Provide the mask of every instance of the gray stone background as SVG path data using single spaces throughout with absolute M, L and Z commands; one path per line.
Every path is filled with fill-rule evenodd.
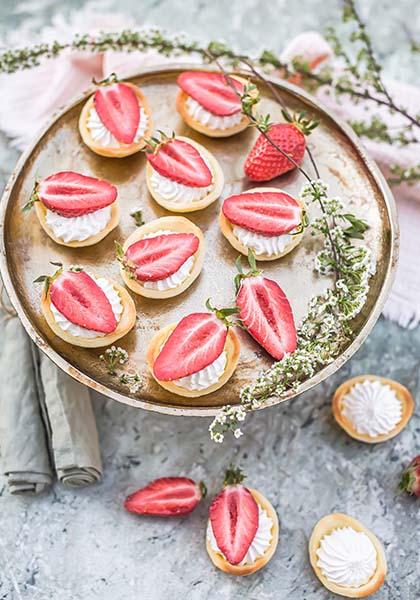
M 330 404 L 332 393 L 340 382 L 356 374 L 375 373 L 400 380 L 419 399 L 420 329 L 409 332 L 381 319 L 361 350 L 339 373 L 312 391 L 291 402 L 253 415 L 247 423 L 245 436 L 237 442 L 230 439 L 221 447 L 210 442 L 206 433 L 207 421 L 196 418 L 182 419 L 150 414 L 99 398 L 94 398 L 105 471 L 103 484 L 76 493 L 56 485 L 51 493 L 41 498 L 25 499 L 10 497 L 0 478 L 0 599 L 67 600 L 100 598 L 104 600 L 230 599 L 325 600 L 333 596 L 319 584 L 309 565 L 307 546 L 312 527 L 320 517 L 335 510 L 349 513 L 368 525 L 384 543 L 389 567 L 386 583 L 376 595 L 377 600 L 416 600 L 420 599 L 419 569 L 418 501 L 395 493 L 402 466 L 420 450 L 420 427 L 419 410 L 399 437 L 382 445 L 370 446 L 355 442 L 334 424 Z M 157 476 L 183 474 L 208 482 L 210 497 L 220 488 L 224 468 L 232 458 L 243 466 L 253 487 L 261 489 L 275 505 L 282 525 L 277 553 L 265 569 L 252 577 L 232 579 L 214 569 L 205 552 L 204 537 L 208 500 L 186 519 L 157 520 L 126 515 L 121 505 L 126 495 Z M 278 50 L 298 32 L 339 24 L 339 3 L 335 0 L 203 0 L 195 2 L 183 0 L 113 0 L 97 3 L 97 11 L 112 9 L 132 14 L 134 24 L 155 24 L 173 31 L 184 30 L 196 38 L 222 38 L 247 51 L 259 49 L 263 45 Z M 420 12 L 418 0 L 390 1 L 365 0 L 360 3 L 388 74 L 411 82 L 419 72 L 419 61 L 407 54 L 407 26 L 412 34 L 420 38 Z M 3 0 L 0 4 L 0 34 L 27 22 L 35 29 L 49 23 L 54 14 L 66 14 L 83 6 L 82 0 L 42 0 L 23 2 Z M 0 179 L 3 186 L 18 156 L 0 135 Z

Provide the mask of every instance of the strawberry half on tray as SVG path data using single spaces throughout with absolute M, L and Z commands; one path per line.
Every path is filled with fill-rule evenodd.
M 127 511 L 139 515 L 146 515 L 164 517 L 179 516 L 183 516 L 192 512 L 206 495 L 206 487 L 203 482 L 195 483 L 192 479 L 185 477 L 163 477 L 155 480 L 128 496 L 124 502 L 124 506 Z

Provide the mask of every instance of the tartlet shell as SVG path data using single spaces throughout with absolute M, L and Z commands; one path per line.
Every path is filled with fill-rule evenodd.
M 146 170 L 146 175 L 147 185 L 149 192 L 156 202 L 164 208 L 172 212 L 184 213 L 193 212 L 204 209 L 219 198 L 224 186 L 224 175 L 220 165 L 214 156 L 202 145 L 187 137 L 181 136 L 175 138 L 187 142 L 196 148 L 207 161 L 210 164 L 214 179 L 214 188 L 209 194 L 199 201 L 187 204 L 173 203 L 166 200 L 156 192 L 151 185 L 151 177 L 153 173 L 153 166 L 147 161 Z
M 374 593 L 380 588 L 384 581 L 387 571 L 387 564 L 385 554 L 381 543 L 372 532 L 361 523 L 355 519 L 345 514 L 339 513 L 334 513 L 324 517 L 318 522 L 314 528 L 309 541 L 309 547 L 310 561 L 315 574 L 324 586 L 333 593 L 350 598 L 363 598 Z M 330 534 L 333 530 L 345 527 L 350 527 L 355 530 L 366 534 L 372 542 L 377 552 L 377 567 L 375 573 L 368 583 L 358 588 L 340 586 L 331 582 L 326 579 L 317 565 L 318 558 L 316 553 L 324 536 Z
M 152 114 L 146 97 L 137 85 L 124 81 L 123 83 L 134 90 L 139 100 L 141 105 L 148 117 L 148 126 L 139 143 L 125 144 L 120 142 L 120 146 L 112 148 L 104 147 L 94 141 L 87 126 L 89 112 L 94 103 L 93 99 L 94 95 L 89 98 L 83 107 L 79 119 L 79 131 L 83 141 L 92 151 L 101 156 L 116 158 L 120 158 L 128 156 L 138 152 L 145 146 L 145 139 L 151 136 L 153 129 Z
M 233 247 L 242 254 L 246 256 L 248 255 L 248 248 L 241 243 L 236 237 L 233 232 L 233 225 L 225 216 L 221 207 L 219 218 L 219 222 L 222 233 Z M 287 245 L 283 252 L 277 255 L 273 255 L 261 254 L 255 255 L 256 261 L 271 261 L 276 260 L 290 253 L 303 239 L 304 231 L 294 235 L 291 243 Z M 255 192 L 280 192 L 289 193 L 279 188 L 269 187 L 257 187 L 241 192 L 241 194 Z M 302 214 L 306 209 L 304 203 L 298 198 L 294 198 L 302 208 Z
M 199 247 L 197 251 L 194 255 L 194 265 L 189 277 L 182 284 L 175 288 L 161 291 L 154 289 L 146 288 L 137 280 L 129 277 L 125 269 L 120 264 L 120 269 L 121 275 L 126 285 L 134 292 L 139 295 L 150 298 L 159 299 L 164 299 L 176 296 L 185 291 L 195 280 L 199 275 L 202 269 L 205 251 L 205 243 L 204 236 L 200 228 L 184 217 L 176 216 L 163 217 L 150 222 L 140 227 L 128 237 L 123 246 L 124 253 L 134 243 L 141 239 L 148 233 L 161 230 L 170 230 L 179 233 L 192 233 L 199 238 Z
M 263 556 L 257 558 L 255 562 L 249 565 L 232 565 L 219 553 L 213 550 L 206 536 L 206 548 L 211 560 L 216 567 L 230 575 L 243 576 L 249 575 L 261 569 L 267 564 L 274 554 L 278 545 L 279 529 L 279 524 L 277 514 L 275 510 L 267 498 L 266 498 L 258 491 L 252 488 L 248 488 L 257 503 L 266 511 L 268 516 L 272 519 L 273 523 L 272 532 L 272 539 L 269 547 Z
M 412 395 L 406 387 L 391 379 L 373 375 L 361 375 L 348 380 L 340 385 L 335 392 L 332 401 L 332 411 L 336 421 L 346 432 L 349 435 L 356 440 L 371 444 L 380 443 L 388 440 L 398 435 L 404 429 L 412 415 L 414 410 L 414 400 Z M 351 423 L 342 413 L 342 399 L 349 391 L 355 385 L 367 380 L 373 381 L 378 380 L 383 384 L 390 386 L 395 392 L 402 405 L 402 416 L 401 420 L 394 429 L 387 434 L 380 435 L 373 437 L 366 434 L 358 433 Z
M 178 323 L 173 323 L 160 330 L 152 339 L 149 344 L 146 355 L 147 365 L 152 376 L 159 385 L 168 391 L 179 396 L 194 398 L 203 396 L 211 393 L 219 389 L 228 381 L 235 371 L 239 359 L 240 351 L 240 343 L 238 338 L 232 328 L 229 328 L 224 348 L 227 354 L 227 365 L 223 374 L 217 382 L 204 390 L 189 390 L 178 386 L 171 381 L 162 381 L 155 378 L 153 371 L 154 363 L 164 343 L 175 328 Z
M 48 325 L 55 334 L 66 342 L 75 346 L 87 348 L 95 348 L 104 347 L 112 344 L 125 335 L 135 326 L 136 320 L 136 308 L 133 300 L 125 288 L 113 281 L 109 280 L 120 296 L 123 308 L 121 317 L 116 329 L 113 333 L 96 338 L 85 338 L 73 336 L 62 330 L 56 322 L 50 307 L 51 302 L 50 297 L 50 292 L 43 290 L 41 300 L 41 308 Z
M 56 243 L 60 245 L 74 248 L 91 246 L 99 242 L 103 239 L 114 229 L 119 225 L 120 219 L 120 207 L 118 199 L 111 204 L 111 218 L 106 227 L 95 235 L 88 238 L 82 241 L 77 241 L 65 242 L 61 239 L 56 237 L 51 229 L 46 222 L 46 214 L 47 210 L 42 201 L 35 202 L 35 212 L 42 227 L 48 236 Z

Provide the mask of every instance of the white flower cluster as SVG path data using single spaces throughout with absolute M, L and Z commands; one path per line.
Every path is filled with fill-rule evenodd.
M 235 438 L 242 437 L 243 433 L 237 425 L 237 423 L 245 420 L 246 415 L 246 411 L 244 407 L 240 405 L 237 406 L 225 405 L 218 413 L 209 427 L 210 436 L 213 441 L 217 443 L 222 443 L 224 440 L 224 433 L 229 430 L 231 430 Z

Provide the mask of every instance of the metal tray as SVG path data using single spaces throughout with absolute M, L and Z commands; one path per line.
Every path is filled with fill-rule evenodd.
M 40 309 L 40 288 L 32 282 L 38 275 L 53 272 L 48 261 L 62 261 L 65 265 L 82 264 L 90 271 L 120 281 L 119 270 L 114 251 L 114 240 L 124 241 L 136 226 L 129 212 L 140 204 L 146 221 L 169 214 L 153 201 L 147 190 L 145 178 L 146 157 L 141 153 L 122 159 L 110 159 L 97 156 L 82 143 L 77 126 L 78 115 L 91 90 L 53 117 L 39 137 L 21 158 L 5 190 L 0 209 L 0 255 L 2 277 L 14 307 L 32 339 L 56 364 L 76 379 L 115 400 L 137 407 L 177 415 L 213 415 L 221 405 L 238 402 L 240 388 L 254 379 L 260 370 L 270 365 L 270 359 L 245 332 L 239 332 L 243 351 L 235 374 L 221 390 L 201 398 L 188 399 L 172 395 L 158 386 L 148 374 L 145 364 L 145 353 L 148 342 L 157 330 L 191 312 L 201 310 L 209 296 L 218 307 L 233 303 L 236 252 L 220 233 L 218 224 L 219 200 L 205 210 L 185 215 L 204 230 L 207 246 L 204 268 L 198 280 L 185 292 L 176 298 L 160 301 L 135 297 L 138 315 L 136 328 L 118 342 L 129 352 L 131 361 L 144 377 L 144 385 L 138 394 L 129 394 L 126 386 L 108 374 L 97 356 L 102 352 L 74 347 L 57 338 L 47 326 Z M 308 140 L 320 168 L 322 179 L 330 184 L 331 193 L 340 196 L 352 211 L 369 222 L 370 228 L 366 237 L 376 266 L 365 307 L 354 323 L 355 339 L 335 361 L 283 397 L 272 400 L 271 404 L 290 398 L 314 386 L 340 368 L 361 345 L 379 316 L 393 279 L 398 249 L 398 230 L 396 212 L 392 195 L 377 167 L 367 156 L 362 146 L 348 126 L 330 114 L 312 97 L 297 87 L 276 79 L 271 79 L 292 109 L 307 109 L 319 119 L 320 125 Z M 90 248 L 72 249 L 57 245 L 42 231 L 34 211 L 26 216 L 20 210 L 28 199 L 36 176 L 41 177 L 63 169 L 70 169 L 106 179 L 118 186 L 122 212 L 121 224 L 105 240 Z M 253 128 L 228 139 L 211 139 L 197 133 L 184 124 L 175 109 L 176 78 L 183 69 L 198 69 L 197 65 L 171 65 L 145 71 L 130 80 L 142 87 L 151 105 L 155 127 L 193 138 L 208 148 L 219 159 L 225 174 L 226 182 L 222 198 L 252 186 L 242 175 L 243 162 L 257 134 Z M 291 254 L 277 261 L 261 263 L 267 275 L 278 280 L 291 302 L 297 323 L 305 315 L 309 299 L 331 284 L 327 278 L 318 277 L 313 271 L 315 243 L 308 231 L 302 243 Z M 300 173 L 293 172 L 268 184 L 278 186 L 293 194 L 298 194 L 304 182 Z M 280 110 L 267 87 L 259 84 L 262 95 L 262 111 L 271 113 L 272 121 L 280 117 Z M 310 173 L 311 165 L 306 157 L 303 165 Z

